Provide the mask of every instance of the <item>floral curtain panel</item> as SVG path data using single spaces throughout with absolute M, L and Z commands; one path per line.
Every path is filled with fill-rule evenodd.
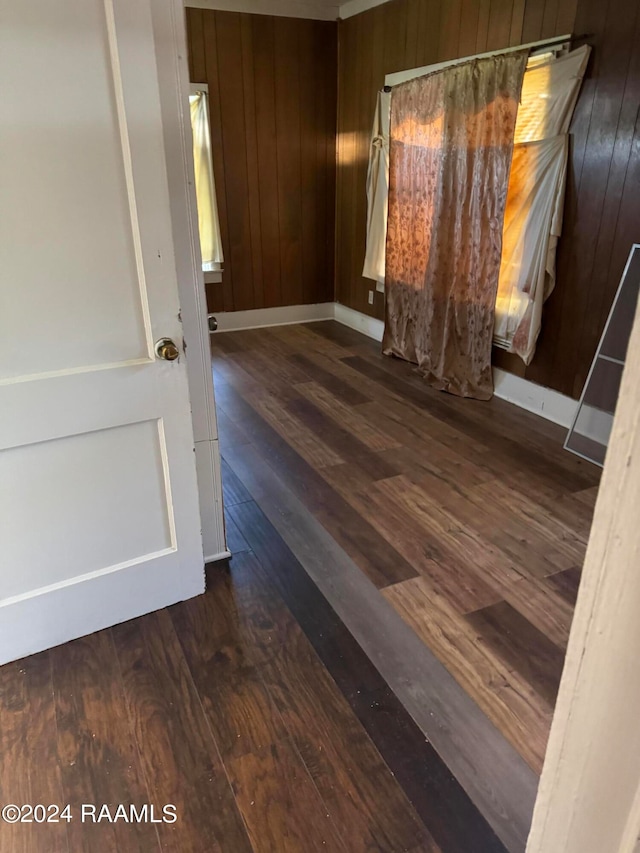
M 462 396 L 489 399 L 492 394 L 491 350 L 495 307 L 502 246 L 502 231 L 518 104 L 528 52 L 519 51 L 457 65 L 393 87 L 391 106 L 389 196 L 386 254 L 386 310 L 383 352 L 415 363 L 431 386 Z

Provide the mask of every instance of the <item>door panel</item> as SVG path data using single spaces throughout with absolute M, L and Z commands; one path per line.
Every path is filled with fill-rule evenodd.
M 0 662 L 202 591 L 204 585 L 193 442 L 184 352 L 178 362 L 163 362 L 154 357 L 154 340 L 169 336 L 183 349 L 150 0 L 28 0 L 17 4 L 0 0 L 3 24 L 0 39 L 0 98 L 2 102 L 0 145 L 1 246 L 0 325 Z M 74 614 L 63 613 L 50 631 L 29 629 L 27 601 L 40 613 L 46 612 L 46 597 L 55 593 L 56 608 L 67 598 Z M 99 578 L 105 607 L 96 608 L 92 583 Z M 155 573 L 159 582 L 152 594 L 142 581 Z M 109 583 L 118 594 L 105 594 Z
M 0 379 L 21 379 L 32 375 L 142 358 L 150 356 L 144 321 L 148 308 L 140 303 L 145 290 L 136 265 L 137 226 L 132 221 L 125 161 L 127 144 L 126 119 L 122 137 L 116 95 L 120 85 L 117 61 L 111 61 L 104 5 L 100 0 L 79 0 L 57 4 L 29 1 L 28 20 L 20 21 L 28 37 L 12 40 L 8 32 L 4 65 L 20 72 L 13 86 L 7 86 L 5 105 L 12 117 L 4 143 L 11 152 L 11 168 L 3 169 L 3 204 L 8 212 L 3 230 L 4 261 L 20 283 L 3 294 L 4 316 L 12 319 L 6 326 L 6 356 L 0 368 Z
M 15 448 L 0 453 L 0 482 L 12 484 L 12 489 L 0 492 L 0 541 L 6 544 L 5 558 L 10 565 L 22 567 L 22 571 L 0 576 L 0 599 L 28 592 L 38 584 L 40 567 L 48 565 L 47 583 L 65 581 L 88 572 L 108 570 L 126 561 L 140 561 L 175 548 L 172 519 L 167 516 L 167 485 L 164 480 L 162 458 L 166 449 L 160 421 L 146 421 Z M 51 484 L 57 484 L 53 500 Z

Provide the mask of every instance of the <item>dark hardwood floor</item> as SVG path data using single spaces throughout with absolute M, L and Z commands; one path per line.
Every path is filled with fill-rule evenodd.
M 230 562 L 209 566 L 205 595 L 0 668 L 0 803 L 71 804 L 73 820 L 49 824 L 0 824 L 1 853 L 173 851 L 177 853 L 283 853 L 287 851 L 382 851 L 386 853 L 499 853 L 504 847 L 267 519 L 228 469 L 224 479 L 228 518 L 236 552 Z M 82 803 L 110 806 L 154 804 L 158 813 L 167 802 L 176 805 L 176 823 L 80 822 Z
M 481 405 L 429 391 L 404 363 L 381 358 L 374 343 L 330 322 L 214 336 L 214 361 L 230 561 L 208 567 L 205 595 L 0 668 L 0 804 L 71 804 L 72 821 L 46 824 L 0 823 L 0 853 L 172 851 L 176 853 L 274 853 L 328 851 L 395 853 L 522 853 L 535 790 L 560 672 L 598 480 L 598 470 L 561 451 L 562 430 L 498 400 Z M 109 806 L 176 805 L 176 823 L 80 821 L 82 803 Z M 404 663 L 415 667 L 405 680 Z
M 212 340 L 221 445 L 252 445 L 417 634 L 536 773 L 541 770 L 599 479 L 599 469 L 563 451 L 564 429 L 494 397 L 490 404 L 460 399 L 429 389 L 406 362 L 380 356 L 378 344 L 331 321 L 215 335 Z

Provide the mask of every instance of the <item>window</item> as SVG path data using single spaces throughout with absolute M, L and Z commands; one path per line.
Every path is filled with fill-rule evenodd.
M 547 41 L 525 46 L 532 49 L 524 76 L 521 100 L 516 123 L 513 156 L 509 181 L 503 230 L 503 249 L 495 311 L 494 344 L 519 355 L 527 365 L 533 357 L 541 325 L 543 304 L 555 285 L 555 250 L 561 231 L 567 160 L 569 126 L 591 49 L 585 46 L 569 52 L 570 36 L 555 40 L 552 50 Z M 381 123 L 377 112 L 371 144 L 367 190 L 369 199 L 364 276 L 384 282 L 388 162 L 380 153 L 388 151 L 388 128 Z M 480 55 L 386 75 L 386 90 L 407 80 L 442 69 L 450 65 L 491 54 Z M 390 108 L 390 96 L 381 93 L 386 117 Z
M 554 288 L 556 275 L 555 264 L 556 246 L 561 233 L 567 158 L 569 125 L 589 56 L 589 48 L 585 46 L 570 52 L 562 50 L 530 57 L 524 77 L 520 105 L 516 121 L 514 145 L 503 228 L 502 257 L 495 314 L 494 344 L 520 356 L 527 365 L 532 361 L 542 323 L 543 304 Z
M 192 92 L 189 98 L 193 141 L 195 184 L 197 203 L 199 232 L 202 256 L 202 267 L 205 273 L 220 270 L 223 259 L 213 168 L 208 105 L 208 94 L 205 86 L 199 84 L 191 88 Z

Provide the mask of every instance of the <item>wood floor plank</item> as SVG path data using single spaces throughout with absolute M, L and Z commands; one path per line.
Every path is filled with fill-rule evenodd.
M 305 637 L 299 636 L 285 646 L 263 671 L 265 682 L 276 702 L 298 751 L 302 757 L 346 845 L 348 850 L 402 850 L 417 847 L 425 851 L 438 851 L 435 843 L 419 820 L 408 800 L 399 788 L 391 772 Z
M 325 436 L 321 439 L 314 424 L 309 425 L 309 419 L 300 404 L 284 408 L 279 400 L 264 400 L 256 402 L 256 408 L 259 413 L 280 435 L 286 439 L 303 458 L 316 468 L 339 464 L 345 460 L 336 447 L 336 442 Z
M 21 660 L 0 667 L 0 706 L 2 710 L 2 728 L 0 732 L 3 759 L 0 765 L 0 790 L 3 804 L 10 803 L 20 804 L 30 802 L 29 768 L 30 759 L 26 734 L 27 726 L 25 715 L 29 702 L 29 693 L 27 680 L 23 678 L 24 672 Z M 0 837 L 4 849 L 28 852 L 31 840 L 21 823 L 10 824 L 3 822 L 0 828 Z M 61 826 L 65 834 L 65 824 Z
M 573 567 L 564 571 L 552 575 L 547 578 L 547 582 L 551 588 L 566 600 L 571 606 L 575 606 L 582 572 L 582 567 Z
M 323 335 L 314 333 L 315 322 L 305 324 L 277 327 L 272 330 L 273 334 L 292 345 L 295 352 L 310 354 L 317 353 L 327 358 L 343 358 L 347 349 Z
M 243 398 L 243 396 L 249 396 L 249 392 L 246 388 L 243 382 L 231 381 L 221 378 L 217 379 L 214 373 L 214 381 L 216 397 L 216 411 L 222 410 L 230 423 L 231 421 L 236 428 L 240 426 L 245 411 L 250 408 L 248 404 Z M 230 441 L 229 444 L 244 444 L 248 442 L 234 441 Z M 261 394 L 256 394 L 257 399 L 261 399 Z
M 253 447 L 226 450 L 226 459 L 251 493 L 289 548 L 304 565 L 306 573 L 321 590 L 377 669 L 389 683 L 455 775 L 474 804 L 489 821 L 494 831 L 509 849 L 520 851 L 524 849 L 536 787 L 535 775 L 417 635 L 383 599 L 379 592 L 275 474 Z M 242 526 L 254 550 L 257 523 Z M 247 513 L 252 504 L 246 503 L 233 508 L 234 518 Z M 316 630 L 322 635 L 325 629 L 320 622 Z M 273 561 L 276 567 L 281 560 L 278 553 Z M 312 609 L 317 604 L 311 599 L 307 605 Z
M 564 652 L 505 601 L 468 615 L 464 617 L 476 633 L 476 642 L 488 645 L 496 655 L 502 659 L 506 665 L 519 673 L 527 682 L 548 704 L 551 709 L 555 704 L 564 662 Z
M 282 645 L 289 642 L 296 628 L 296 623 L 290 611 L 276 592 L 270 579 L 254 553 L 244 553 L 234 557 L 227 563 L 219 562 L 210 566 L 207 572 L 207 587 L 208 609 L 204 611 L 215 625 L 205 626 L 206 633 L 201 641 L 208 642 L 207 637 L 212 634 L 211 640 L 215 643 L 215 635 L 221 648 L 230 643 L 243 647 L 242 659 L 251 665 L 259 665 L 269 661 Z M 171 610 L 173 615 L 177 619 L 179 606 Z
M 388 434 L 372 425 L 367 418 L 362 415 L 358 409 L 343 402 L 326 389 L 314 382 L 307 382 L 296 385 L 296 390 L 327 416 L 336 420 L 359 441 L 372 451 L 377 452 L 399 447 L 399 442 Z
M 507 467 L 501 476 L 502 482 L 510 488 L 524 492 L 531 498 L 550 509 L 554 516 L 572 529 L 577 537 L 586 543 L 588 539 L 593 515 L 593 507 L 584 503 L 577 497 L 582 492 L 572 492 L 558 486 L 552 486 L 540 478 L 529 473 L 525 474 Z
M 345 364 L 376 380 L 383 386 L 402 396 L 418 407 L 426 409 L 433 415 L 452 424 L 474 436 L 489 448 L 496 450 L 516 465 L 523 465 L 544 472 L 550 481 L 576 490 L 593 485 L 593 476 L 586 467 L 583 469 L 566 462 L 559 464 L 557 460 L 546 458 L 526 443 L 520 442 L 504 434 L 504 428 L 488 425 L 477 418 L 472 418 L 470 410 L 462 411 L 449 402 L 443 401 L 424 387 L 420 387 L 407 380 L 413 377 L 393 375 L 389 370 L 397 360 L 389 359 L 375 363 L 359 356 L 344 358 Z M 477 408 L 477 404 L 471 403 L 472 407 Z
M 304 625 L 304 631 L 312 643 L 325 642 L 331 638 L 333 630 L 340 627 L 340 621 L 325 600 L 318 596 L 317 589 L 309 578 L 300 572 L 297 560 L 280 536 L 274 535 L 274 529 L 264 514 L 253 501 L 234 507 L 230 511 L 239 527 L 243 529 L 254 552 L 260 554 L 260 562 L 281 597 L 299 624 Z M 336 649 L 336 659 L 340 658 L 342 650 Z M 371 686 L 366 683 L 362 687 Z
M 597 487 L 592 487 L 573 493 L 573 498 L 586 506 L 591 510 L 595 509 L 595 504 L 597 497 L 598 491 Z
M 246 530 L 269 575 L 293 610 L 308 640 L 395 777 L 402 780 L 403 788 L 410 793 L 411 802 L 443 853 L 467 853 L 472 850 L 504 852 L 504 848 L 459 784 L 397 698 L 393 695 L 377 670 L 299 563 L 255 504 L 247 503 L 236 508 L 239 524 Z M 314 711 L 314 722 L 295 724 L 294 709 L 300 714 L 306 702 L 297 695 L 284 697 L 281 692 L 290 682 L 280 669 L 278 700 L 284 717 L 296 732 L 301 729 L 309 735 L 316 731 L 315 723 L 322 711 Z M 324 721 L 322 731 L 344 716 L 344 708 L 336 707 L 335 701 L 317 701 L 308 696 L 309 707 L 327 708 L 331 718 Z M 316 687 L 322 676 L 311 679 L 296 666 L 289 676 L 305 682 L 304 695 Z M 300 747 L 301 754 L 310 756 L 307 764 L 312 775 L 320 771 L 310 752 Z M 282 646 L 282 654 L 300 646 L 299 639 Z M 400 808 L 397 820 L 405 813 L 396 797 L 390 797 L 390 804 Z M 354 738 L 350 734 L 340 749 L 341 754 L 347 755 L 347 746 Z M 264 679 L 271 688 L 273 683 L 268 672 Z M 333 752 L 329 750 L 322 754 L 325 762 Z M 267 668 L 271 672 L 276 665 L 275 657 Z M 356 768 L 350 762 L 351 774 Z
M 58 751 L 64 800 L 77 808 L 83 803 L 96 805 L 98 814 L 102 803 L 114 809 L 118 804 L 133 805 L 139 810 L 143 805 L 153 802 L 142 768 L 126 708 L 123 685 L 110 631 L 105 630 L 51 650 L 58 736 Z M 119 853 L 123 850 L 144 853 L 161 849 L 155 825 L 150 823 L 130 823 L 101 821 L 96 823 L 75 819 L 68 824 L 69 848 L 73 850 L 100 853 Z
M 521 516 L 505 511 L 505 505 L 498 499 L 494 499 L 490 488 L 483 491 L 459 485 L 455 490 L 439 483 L 429 474 L 418 479 L 417 484 L 428 494 L 438 493 L 446 510 L 461 523 L 498 548 L 512 561 L 515 569 L 524 576 L 544 577 L 559 570 L 571 567 L 576 561 L 574 557 L 567 555 L 564 549 L 558 548 L 554 539 L 543 529 L 536 530 Z
M 504 553 L 493 547 L 472 529 L 464 526 L 456 518 L 404 477 L 400 476 L 375 483 L 376 502 L 380 512 L 385 506 L 394 505 L 397 509 L 396 518 L 408 516 L 414 531 L 413 540 L 428 543 L 432 561 L 436 566 L 427 567 L 423 573 L 434 583 L 440 584 L 441 590 L 461 612 L 479 608 L 473 606 L 473 601 L 484 601 L 487 605 L 500 600 L 501 594 L 490 580 L 497 575 L 505 579 L 517 574 L 513 564 Z
M 494 476 L 471 460 L 477 457 L 472 448 L 465 446 L 452 449 L 438 439 L 438 433 L 431 433 L 428 438 L 423 433 L 404 439 L 405 444 L 397 448 L 392 448 L 382 454 L 402 473 L 415 483 L 425 476 L 432 476 L 452 488 L 457 488 L 459 484 L 480 485 Z M 401 430 L 405 432 L 411 428 L 409 418 L 404 418 L 402 424 L 394 424 L 392 430 L 399 439 Z
M 599 474 L 597 468 L 565 452 L 562 447 L 566 432 L 563 427 L 495 396 L 488 402 L 479 402 L 434 390 L 425 382 L 415 365 L 398 358 L 383 356 L 369 352 L 363 357 L 372 365 L 381 369 L 396 379 L 400 393 L 406 394 L 408 384 L 413 388 L 415 399 L 428 402 L 435 416 L 449 414 L 451 423 L 463 428 L 465 424 L 474 423 L 491 431 L 483 434 L 491 441 L 497 437 L 503 437 L 529 448 L 546 446 L 551 460 L 570 471 L 574 471 L 594 482 L 598 481 Z M 485 431 L 479 428 L 478 436 Z
M 281 395 L 285 394 L 291 386 L 308 381 L 307 374 L 292 361 L 281 357 L 276 353 L 272 353 L 254 349 L 250 351 L 232 355 L 232 359 L 263 387 Z
M 225 530 L 227 547 L 233 556 L 245 551 L 251 550 L 242 533 L 227 512 L 225 515 Z
M 176 807 L 177 821 L 157 825 L 162 850 L 174 853 L 199 853 L 203 850 L 219 851 L 230 849 L 250 853 L 251 849 L 242 821 L 234 803 L 233 794 L 168 613 L 162 610 L 142 620 L 134 620 L 114 628 L 112 632 L 124 683 L 127 707 L 153 803 L 173 803 Z
M 368 733 L 386 759 L 413 805 L 438 842 L 442 853 L 465 853 L 476 850 L 485 853 L 505 853 L 504 846 L 479 814 L 455 778 L 440 759 L 430 742 L 419 734 L 416 724 L 407 713 L 393 692 L 386 685 L 376 690 L 359 694 L 353 704 Z
M 360 372 L 349 367 L 344 361 L 345 356 L 354 354 L 349 350 L 341 349 L 336 352 L 319 351 L 307 343 L 298 351 L 315 364 L 320 366 L 328 375 L 332 376 L 357 394 L 365 394 L 372 404 L 380 400 L 382 395 L 389 400 L 395 400 L 400 399 L 390 391 L 384 389 L 377 383 Z M 325 340 L 319 336 L 314 336 L 316 341 Z M 357 405 L 367 406 L 366 401 Z M 320 376 L 315 376 L 317 382 Z
M 43 653 L 0 667 L 0 751 L 2 758 L 0 765 L 0 803 L 21 805 L 26 804 L 58 805 L 61 810 L 65 806 L 57 752 L 57 737 L 50 652 Z M 64 820 L 58 823 L 10 823 L 3 820 L 0 824 L 0 850 L 10 853 L 30 853 L 37 850 L 46 850 L 52 853 L 65 853 L 69 852 L 68 825 Z
M 307 325 L 307 330 L 337 344 L 346 349 L 353 347 L 359 347 L 365 345 L 373 351 L 380 352 L 380 344 L 366 338 L 357 332 L 341 324 L 334 322 L 325 322 Z
M 566 649 L 573 615 L 573 606 L 561 595 L 551 588 L 546 579 L 528 578 L 522 578 L 515 583 L 503 588 L 504 597 L 507 602 L 561 649 Z
M 218 433 L 218 437 L 223 444 L 245 444 L 249 443 L 249 439 L 244 435 L 241 428 L 230 418 L 226 414 L 219 405 L 216 411 L 216 416 Z M 233 502 L 233 495 L 226 486 L 223 477 L 223 492 L 226 488 L 229 496 L 228 502 Z
M 329 504 L 315 510 L 315 516 L 345 551 L 358 565 L 367 577 L 379 588 L 416 576 L 418 569 L 414 566 L 380 533 L 379 529 L 368 522 L 348 504 L 340 499 L 339 505 Z M 325 471 L 335 471 L 334 467 Z
M 256 666 L 245 658 L 242 648 L 233 636 L 223 638 L 207 632 L 207 623 L 212 617 L 212 613 L 206 611 L 206 604 L 199 601 L 185 602 L 178 615 L 173 614 L 182 643 L 186 659 L 193 676 L 203 707 L 223 760 L 227 764 L 229 759 L 260 751 L 286 737 L 286 730 L 279 714 L 265 688 Z M 183 631 L 186 619 L 195 628 L 188 632 Z
M 584 559 L 586 542 L 571 529 L 556 517 L 550 510 L 528 497 L 525 493 L 511 488 L 507 485 L 499 481 L 494 481 L 482 485 L 475 488 L 482 498 L 494 501 L 513 514 L 542 539 L 546 539 L 559 552 L 565 555 L 570 560 L 570 565 L 581 564 Z
M 488 646 L 477 642 L 475 632 L 466 621 L 463 614 L 456 613 L 446 600 L 426 584 L 421 577 L 385 589 L 382 594 L 403 614 L 405 619 L 454 676 L 458 682 L 508 739 L 520 752 L 532 768 L 539 773 L 543 763 L 548 728 L 552 714 L 552 707 L 540 697 L 524 677 L 514 671 Z
M 337 466 L 323 467 L 316 470 L 277 432 L 251 407 L 244 405 L 240 422 L 254 445 L 258 447 L 271 466 L 287 479 L 290 486 L 301 500 L 322 519 L 323 525 L 357 563 L 378 588 L 415 576 L 416 571 L 340 494 L 330 487 L 329 472 L 335 470 Z M 233 406 L 238 407 L 238 401 L 231 397 L 233 391 L 226 389 Z
M 314 381 L 343 403 L 354 406 L 370 402 L 370 398 L 340 377 L 335 375 L 326 368 L 316 356 L 316 360 L 303 353 L 295 353 L 288 356 L 288 360 L 299 366 L 310 380 Z
M 230 468 L 223 458 L 221 461 L 221 467 L 223 491 L 223 499 L 225 508 L 251 499 L 251 497 Z
M 428 389 L 411 364 L 381 356 L 378 345 L 330 320 L 325 322 L 270 330 L 268 341 L 259 329 L 250 336 L 251 353 L 267 354 L 274 383 L 266 393 L 246 372 L 229 364 L 244 357 L 232 349 L 221 355 L 225 385 L 222 398 L 245 437 L 268 458 L 270 466 L 380 590 L 420 577 L 427 587 L 444 596 L 459 615 L 497 606 L 509 612 L 523 633 L 517 640 L 524 649 L 529 630 L 562 653 L 568 638 L 578 570 L 584 557 L 599 475 L 599 470 L 563 451 L 563 429 L 499 399 L 482 405 Z M 497 634 L 492 652 L 503 669 L 494 673 L 497 683 L 504 676 L 507 688 L 518 694 L 522 677 L 514 662 L 499 658 Z M 315 450 L 296 445 L 294 422 L 282 424 L 283 409 L 307 430 L 306 442 L 315 441 Z M 324 445 L 342 461 L 331 463 L 312 454 Z M 282 378 L 295 379 L 300 371 L 308 379 L 289 389 Z M 542 699 L 552 696 L 551 681 L 538 683 Z M 545 747 L 538 742 L 533 751 L 541 755 Z M 523 741 L 523 755 L 532 749 Z M 266 430 L 275 428 L 276 441 Z
M 247 753 L 226 762 L 238 805 L 246 822 L 254 853 L 324 853 L 328 850 L 347 851 L 300 757 L 288 739 L 264 747 L 261 751 Z
M 483 482 L 488 476 L 476 462 L 487 454 L 487 447 L 475 437 L 430 414 L 430 412 L 416 406 L 389 387 L 378 386 L 378 393 L 374 401 L 361 407 L 373 422 L 379 422 L 407 448 L 420 447 L 432 466 L 438 466 L 447 463 L 465 468 L 465 476 L 471 476 Z M 366 377 L 354 370 L 354 375 L 361 377 L 360 381 Z
M 368 492 L 354 490 L 343 482 L 336 482 L 335 486 L 352 505 L 420 575 L 449 599 L 460 612 L 467 612 L 500 600 L 502 596 L 494 587 L 488 584 L 476 573 L 469 570 L 466 556 L 460 557 L 461 550 L 468 544 L 464 539 L 460 547 L 445 549 L 442 542 L 431 536 L 411 517 L 388 498 L 383 490 L 371 488 Z M 390 481 L 379 481 L 383 488 Z M 326 469 L 328 474 L 335 469 Z
M 336 461 L 327 464 L 338 464 L 346 460 L 361 467 L 373 479 L 380 479 L 392 476 L 398 472 L 377 453 L 371 451 L 364 442 L 354 436 L 348 429 L 344 428 L 307 399 L 302 398 L 288 403 L 287 410 L 309 430 L 313 433 L 317 441 L 321 441 L 330 447 L 338 457 Z

